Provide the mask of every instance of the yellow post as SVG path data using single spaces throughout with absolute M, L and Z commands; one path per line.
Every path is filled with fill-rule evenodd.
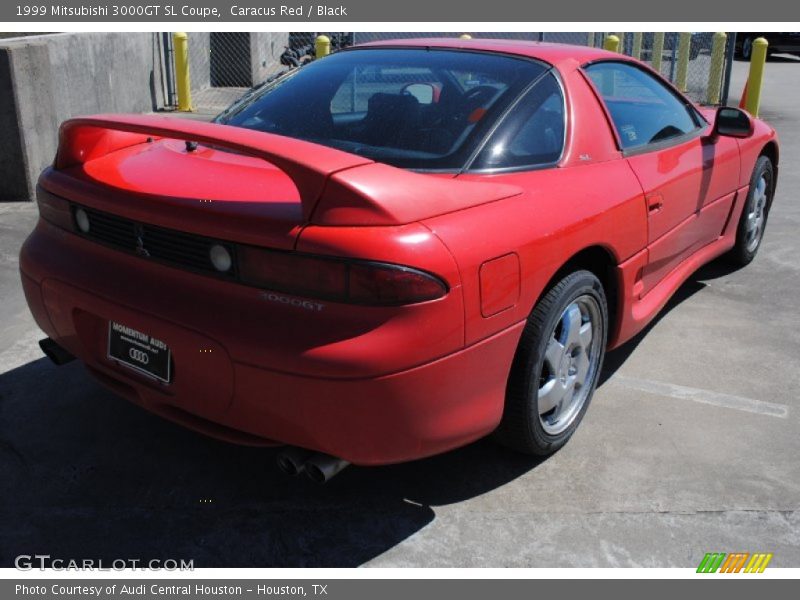
M 619 52 L 620 44 L 620 38 L 613 34 L 605 38 L 604 44 L 604 49 L 608 51 L 615 52 Z
M 724 58 L 727 36 L 724 32 L 716 32 L 713 37 L 710 67 L 706 102 L 710 105 L 719 105 L 723 70 Z
M 761 91 L 765 64 L 767 56 L 768 44 L 767 40 L 762 37 L 758 37 L 753 43 L 750 65 L 747 83 L 745 109 L 752 115 L 757 117 L 759 112 Z
M 189 65 L 188 40 L 187 33 L 183 32 L 173 32 L 174 55 L 175 69 L 179 111 L 189 112 L 193 111 L 191 95 L 191 83 Z
M 655 32 L 654 35 L 652 53 L 652 66 L 654 70 L 660 72 L 663 57 L 663 53 L 665 36 L 665 32 Z
M 469 40 L 473 38 L 472 37 L 470 34 L 466 34 L 466 33 L 459 36 L 459 39 L 465 40 Z
M 691 39 L 691 32 L 680 32 L 676 70 L 676 79 L 675 83 L 677 88 L 682 92 L 686 92 L 688 88 L 687 80 L 688 78 L 688 64 L 690 55 Z
M 318 59 L 326 56 L 330 54 L 330 50 L 331 46 L 330 40 L 326 35 L 320 35 L 316 37 L 315 44 L 315 57 Z
M 633 37 L 632 48 L 632 52 L 631 56 L 637 60 L 641 58 L 642 43 L 642 39 L 643 35 L 642 32 L 634 32 Z
M 595 33 L 590 31 L 587 35 L 587 43 L 589 47 L 595 47 Z

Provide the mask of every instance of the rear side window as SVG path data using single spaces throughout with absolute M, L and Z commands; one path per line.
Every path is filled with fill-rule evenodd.
M 501 125 L 492 135 L 473 164 L 472 169 L 534 168 L 556 163 L 562 154 L 565 132 L 565 122 L 564 99 L 559 83 L 553 73 L 548 73 L 519 100 L 506 117 Z
M 682 136 L 699 128 L 698 118 L 692 109 L 669 88 L 665 84 L 649 73 L 632 65 L 614 62 L 602 62 L 590 65 L 585 70 L 587 74 L 600 94 L 609 112 L 620 139 L 623 149 L 634 149 Z

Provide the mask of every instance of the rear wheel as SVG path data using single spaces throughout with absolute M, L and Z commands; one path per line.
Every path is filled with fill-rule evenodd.
M 745 266 L 753 260 L 760 246 L 766 225 L 773 191 L 774 173 L 773 165 L 768 157 L 760 156 L 756 163 L 750 182 L 750 187 L 737 229 L 736 243 L 730 254 L 731 261 L 740 266 Z
M 553 453 L 566 443 L 578 426 L 588 407 L 598 379 L 606 348 L 608 315 L 607 304 L 602 284 L 593 273 L 581 270 L 568 275 L 549 290 L 532 311 L 522 335 L 510 374 L 503 417 L 495 436 L 502 444 L 525 453 L 543 455 Z

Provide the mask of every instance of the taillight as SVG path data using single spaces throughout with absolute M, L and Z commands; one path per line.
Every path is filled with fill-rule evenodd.
M 72 212 L 68 201 L 52 194 L 38 186 L 36 195 L 38 208 L 41 218 L 60 228 L 68 230 L 74 230 Z
M 243 283 L 284 293 L 353 304 L 385 306 L 412 304 L 436 299 L 445 295 L 448 291 L 445 283 L 434 275 L 409 267 L 379 262 L 340 259 L 268 250 L 246 246 L 238 248 L 239 274 Z

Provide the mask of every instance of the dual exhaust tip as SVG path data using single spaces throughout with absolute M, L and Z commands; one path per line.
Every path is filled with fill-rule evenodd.
M 321 453 L 316 453 L 296 447 L 290 447 L 278 453 L 277 464 L 280 470 L 289 475 L 296 476 L 304 473 L 313 481 L 320 484 L 327 482 L 351 464 L 345 460 Z

